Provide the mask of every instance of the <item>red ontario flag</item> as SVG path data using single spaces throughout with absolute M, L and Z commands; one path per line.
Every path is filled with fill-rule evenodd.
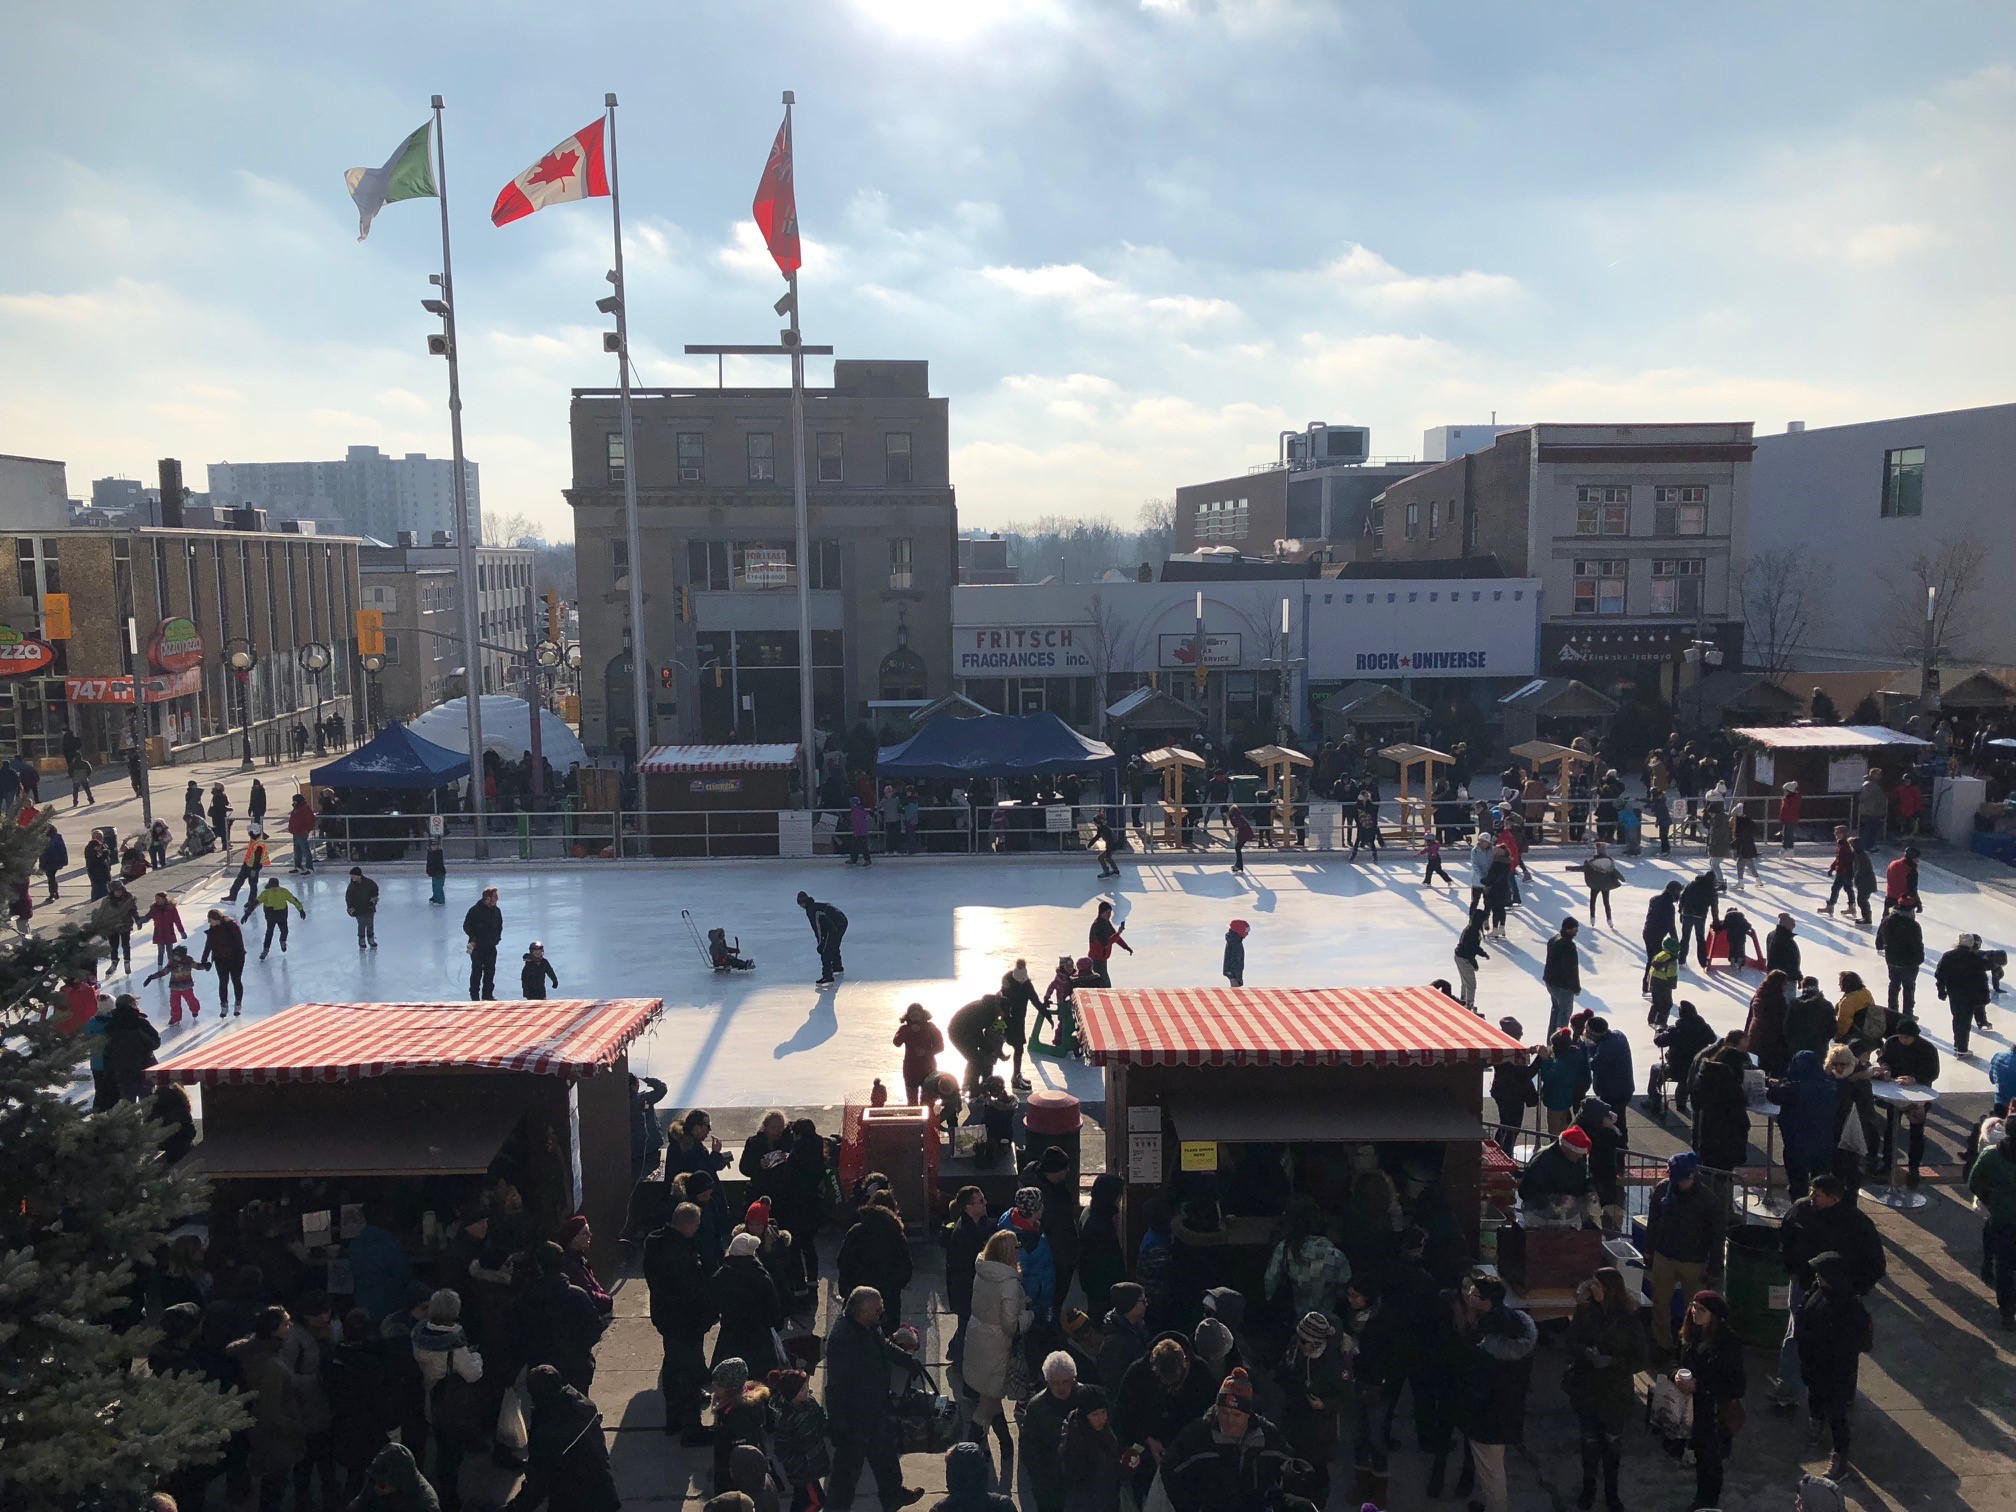
M 796 208 L 790 120 L 788 114 L 777 134 L 761 177 L 752 207 L 754 220 L 782 274 L 789 279 L 802 265 Z

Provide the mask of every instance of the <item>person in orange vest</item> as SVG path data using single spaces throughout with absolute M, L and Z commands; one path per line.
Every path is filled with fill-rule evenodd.
M 240 887 L 249 884 L 256 895 L 260 876 L 268 862 L 269 854 L 261 826 L 254 824 L 249 827 L 247 839 L 240 866 L 227 895 L 227 902 L 235 903 Z

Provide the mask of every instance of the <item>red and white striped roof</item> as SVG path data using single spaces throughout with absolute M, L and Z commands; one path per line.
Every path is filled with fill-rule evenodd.
M 650 748 L 638 766 L 644 772 L 728 771 L 788 769 L 797 764 L 800 746 L 790 743 L 763 744 L 661 745 Z
M 628 998 L 597 1000 L 556 999 L 518 1002 L 334 1003 L 298 1005 L 223 1038 L 158 1063 L 147 1072 L 152 1083 L 239 1084 L 270 1082 L 338 1082 L 404 1071 L 461 1068 L 578 1078 L 609 1067 L 661 1012 L 662 998 Z
M 1517 1055 L 1520 1044 L 1436 989 L 1427 987 L 1275 989 L 1223 987 L 1187 989 L 1081 989 L 1076 995 L 1082 1055 L 1092 1065 L 1432 1065 L 1461 1062 L 1489 1066 Z

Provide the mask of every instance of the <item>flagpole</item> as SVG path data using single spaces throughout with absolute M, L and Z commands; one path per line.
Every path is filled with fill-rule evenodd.
M 633 406 L 627 344 L 627 297 L 625 292 L 616 135 L 616 94 L 604 94 L 607 113 L 607 149 L 614 249 L 615 320 L 619 367 L 620 425 L 623 446 L 625 517 L 629 610 L 632 633 L 631 649 L 634 740 L 640 762 L 653 743 L 647 673 L 642 560 L 636 458 L 633 448 Z
M 813 651 L 810 609 L 811 556 L 805 446 L 805 360 L 801 344 L 797 271 L 788 274 L 790 326 L 784 340 L 791 349 L 794 507 L 795 514 L 799 632 L 799 703 L 804 804 L 809 808 L 816 802 L 813 697 Z M 786 133 L 792 154 L 792 189 L 795 204 L 795 137 L 791 131 L 795 91 L 783 91 Z
M 436 160 L 435 180 L 441 220 L 442 268 L 440 279 L 445 316 L 458 564 L 458 590 L 464 658 L 465 700 L 470 763 L 469 792 L 475 823 L 475 857 L 487 858 L 482 726 L 480 709 L 483 681 L 478 625 L 477 568 L 473 514 L 467 492 L 459 376 L 459 362 L 443 134 L 443 96 L 432 96 Z

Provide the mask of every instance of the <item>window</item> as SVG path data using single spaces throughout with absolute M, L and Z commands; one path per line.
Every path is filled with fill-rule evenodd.
M 821 431 L 816 436 L 817 480 L 822 483 L 837 483 L 843 481 L 844 438 L 841 432 Z
M 1628 486 L 1581 486 L 1576 489 L 1576 535 L 1628 535 L 1628 515 L 1631 491 Z
M 1706 534 L 1707 487 L 1703 486 L 1666 486 L 1655 488 L 1655 534 L 1663 536 Z
M 1412 540 L 1418 538 L 1420 526 L 1420 506 L 1418 502 L 1409 502 L 1406 506 L 1404 534 L 1405 539 Z
M 758 590 L 787 588 L 794 584 L 793 567 L 795 547 L 787 542 L 740 541 L 733 544 L 733 587 L 737 589 Z
M 1430 501 L 1428 509 L 1427 537 L 1432 540 L 1437 538 L 1439 532 L 1440 506 L 1440 501 Z
M 386 667 L 395 667 L 400 665 L 400 644 L 398 636 L 388 634 L 383 637 L 384 651 L 384 662 Z
M 1924 464 L 1925 456 L 1923 446 L 1886 450 L 1881 516 L 1887 518 L 1919 517 L 1922 513 Z
M 749 482 L 771 482 L 775 480 L 774 452 L 774 433 L 762 432 L 752 432 L 746 437 L 747 473 Z
M 1574 564 L 1574 613 L 1579 615 L 1622 614 L 1625 609 L 1625 584 L 1626 562 L 1621 559 L 1575 559 Z
M 913 540 L 909 538 L 890 538 L 890 559 L 889 588 L 893 590 L 910 590 L 913 586 Z
M 722 541 L 689 540 L 687 544 L 689 585 L 696 590 L 726 591 L 732 587 L 729 554 L 729 543 Z
M 627 539 L 617 539 L 610 542 L 612 570 L 612 581 L 621 581 L 627 577 L 629 564 Z
M 1228 499 L 1196 505 L 1196 538 L 1200 540 L 1219 539 L 1241 539 L 1247 535 L 1248 499 Z
M 1652 591 L 1651 610 L 1652 614 L 1697 617 L 1701 614 L 1705 564 L 1700 558 L 1654 559 L 1652 565 Z
M 840 544 L 837 540 L 823 539 L 812 542 L 813 555 L 811 588 L 816 591 L 825 590 L 837 591 L 842 588 L 842 557 Z
M 891 432 L 885 434 L 885 450 L 886 484 L 893 486 L 909 485 L 912 481 L 912 438 L 909 432 Z
M 608 482 L 619 483 L 624 480 L 625 460 L 624 439 L 621 432 L 612 432 L 605 435 L 605 457 Z
M 1381 502 L 1371 506 L 1368 515 L 1368 527 L 1375 553 L 1383 552 L 1384 540 L 1385 504 Z
M 703 434 L 698 432 L 678 432 L 676 436 L 677 462 L 680 482 L 698 482 L 704 479 L 705 446 Z

